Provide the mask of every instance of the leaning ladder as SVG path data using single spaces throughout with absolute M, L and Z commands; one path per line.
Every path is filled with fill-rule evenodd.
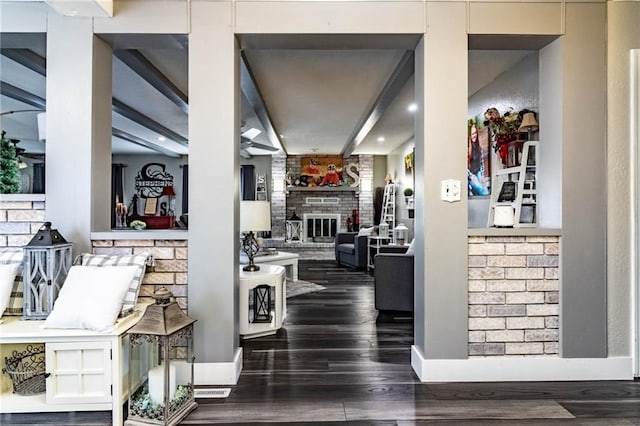
M 382 213 L 380 223 L 385 222 L 389 224 L 389 229 L 391 230 L 395 228 L 395 209 L 396 185 L 392 183 L 385 185 L 383 198 Z

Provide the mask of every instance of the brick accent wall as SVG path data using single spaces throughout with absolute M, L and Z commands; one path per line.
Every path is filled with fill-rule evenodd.
M 358 205 L 360 218 L 360 223 L 364 225 L 375 225 L 373 220 L 374 216 L 373 195 L 373 155 L 358 155 L 359 169 L 359 174 L 362 186 L 363 179 L 371 183 L 371 189 L 364 191 L 361 190 L 358 201 L 359 201 Z
M 559 338 L 559 236 L 498 237 L 486 236 L 473 236 L 469 238 L 468 276 L 469 356 L 542 355 L 557 355 Z
M 15 194 L 13 195 L 2 195 L 2 200 L 0 200 L 0 247 L 21 247 L 29 243 L 33 237 L 41 227 L 45 219 L 45 206 L 44 195 L 39 196 Z
M 285 231 L 286 209 L 286 194 L 282 191 L 276 192 L 274 187 L 272 186 L 271 199 L 272 228 L 271 230 L 272 236 L 275 236 L 284 238 L 286 230 Z M 284 156 L 272 156 L 271 165 L 271 179 L 272 185 L 277 181 L 282 182 L 282 185 L 285 186 L 286 168 L 287 158 Z
M 139 300 L 153 302 L 152 296 L 155 291 L 163 286 L 172 292 L 181 309 L 186 310 L 188 306 L 187 244 L 187 240 L 95 240 L 91 242 L 94 254 L 113 254 L 124 255 L 148 252 L 152 254 L 154 261 L 154 266 L 147 266 L 139 296 Z

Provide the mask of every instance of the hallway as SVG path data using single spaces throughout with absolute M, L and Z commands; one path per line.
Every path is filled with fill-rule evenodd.
M 587 424 L 640 425 L 640 382 L 421 384 L 410 366 L 410 348 L 413 341 L 413 322 L 405 316 L 377 318 L 377 313 L 373 307 L 373 277 L 366 273 L 337 267 L 333 261 L 300 261 L 299 278 L 325 286 L 325 290 L 287 299 L 288 313 L 284 327 L 277 335 L 243 341 L 244 363 L 241 378 L 226 400 L 199 400 L 199 408 L 190 415 L 183 424 L 196 425 L 219 423 L 253 424 L 267 422 L 274 424 L 333 424 L 344 423 L 362 425 L 467 424 L 481 425 L 498 424 L 520 425 Z

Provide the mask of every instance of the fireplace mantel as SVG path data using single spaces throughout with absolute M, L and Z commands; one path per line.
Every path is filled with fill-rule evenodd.
M 318 186 L 316 187 L 287 187 L 285 192 L 352 192 L 359 193 L 360 187 L 342 187 L 344 186 L 336 187 L 326 187 Z

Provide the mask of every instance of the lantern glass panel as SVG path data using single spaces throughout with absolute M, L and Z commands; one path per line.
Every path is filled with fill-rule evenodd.
M 137 334 L 130 334 L 130 379 L 131 389 L 129 403 L 129 418 L 125 424 L 130 425 L 155 424 L 175 424 L 196 407 L 193 388 L 193 326 L 190 325 L 171 334 L 164 336 Z

